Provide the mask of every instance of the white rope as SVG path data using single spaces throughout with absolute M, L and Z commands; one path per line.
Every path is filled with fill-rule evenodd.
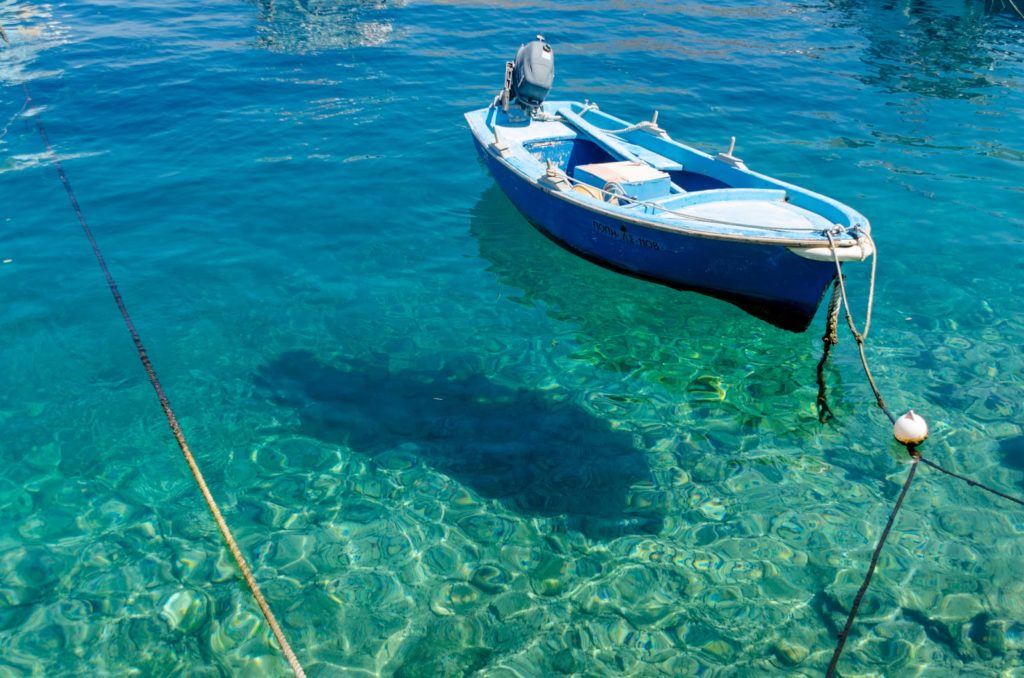
M 869 332 L 874 298 L 877 264 L 877 250 L 869 233 L 858 226 L 852 230 L 861 234 L 870 246 L 872 251 L 872 265 L 870 277 L 868 301 L 863 333 L 859 332 L 853 320 L 847 296 L 836 245 L 833 239 L 833 231 L 826 231 L 825 234 L 829 241 L 830 247 L 837 270 L 837 277 L 849 327 L 856 338 L 860 341 L 866 340 Z
M 896 418 L 887 407 L 874 379 L 869 366 L 865 350 L 865 340 L 870 326 L 871 314 L 873 303 L 877 255 L 877 250 L 869 234 L 858 226 L 855 230 L 859 231 L 866 239 L 872 248 L 872 268 L 864 331 L 862 335 L 856 328 L 849 305 L 837 252 L 831 231 L 826 232 L 832 251 L 837 271 L 837 278 L 848 325 L 857 345 L 860 359 L 863 370 L 879 406 L 893 424 L 897 423 Z
M 600 128 L 596 128 L 602 132 L 612 134 L 621 134 L 639 130 L 643 130 L 655 134 L 664 138 L 670 138 L 665 130 L 661 128 L 653 121 L 642 121 L 621 129 L 611 130 Z M 596 111 L 600 110 L 596 103 L 586 102 L 581 108 L 578 114 L 581 118 L 589 111 Z M 655 118 L 657 117 L 657 113 L 655 113 Z
M 634 131 L 641 130 L 651 133 L 668 140 L 669 136 L 666 131 L 651 121 L 643 121 L 621 129 L 611 130 L 598 128 L 603 132 L 611 134 L 623 134 Z
M 546 122 L 565 122 L 565 118 L 563 116 L 556 114 L 550 114 L 540 110 L 533 115 L 534 119 Z

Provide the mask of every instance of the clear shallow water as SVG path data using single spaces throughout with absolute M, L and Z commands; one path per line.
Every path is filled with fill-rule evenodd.
M 1014 494 L 1024 493 L 1022 250 L 1024 22 L 977 2 L 860 3 L 587 4 L 129 3 L 115 1 L 66 5 L 0 3 L 0 18 L 13 44 L 0 59 L 0 118 L 11 121 L 0 141 L 0 262 L 4 370 L 0 370 L 0 674 L 287 672 L 200 501 L 30 119 L 16 117 L 28 83 L 53 140 L 200 462 L 300 658 L 311 674 L 478 675 L 821 674 L 907 467 L 859 372 L 851 339 L 842 341 L 828 373 L 837 420 L 822 427 L 813 410 L 820 326 L 800 336 L 781 332 L 721 302 L 620 277 L 561 252 L 521 220 L 477 163 L 460 113 L 489 102 L 515 46 L 542 31 L 558 51 L 557 97 L 591 99 L 630 119 L 656 109 L 672 134 L 704 148 L 721 148 L 734 133 L 749 165 L 849 201 L 871 217 L 882 258 L 869 355 L 891 408 L 923 411 L 932 423 L 931 458 Z M 1024 653 L 1024 513 L 923 468 L 896 526 L 840 666 L 848 674 L 1015 675 Z M 862 309 L 868 267 L 847 270 Z

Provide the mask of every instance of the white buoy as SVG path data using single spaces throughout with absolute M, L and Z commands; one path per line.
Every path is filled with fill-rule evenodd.
M 918 444 L 924 441 L 928 436 L 929 430 L 928 425 L 924 418 L 912 410 L 897 419 L 893 427 L 893 434 L 898 441 L 904 444 Z

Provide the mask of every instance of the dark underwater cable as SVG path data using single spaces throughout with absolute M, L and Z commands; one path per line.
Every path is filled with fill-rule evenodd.
M 1024 500 L 1009 495 L 959 474 L 944 468 L 941 466 L 922 456 L 920 460 L 927 465 L 943 473 L 961 480 L 972 486 L 979 488 L 1018 504 L 1024 505 Z
M 912 457 L 911 467 L 902 489 L 875 549 L 865 578 L 856 596 L 844 627 L 838 636 L 838 642 L 826 673 L 826 678 L 832 678 L 835 674 L 835 670 L 863 598 L 868 588 L 887 538 L 913 480 L 921 457 L 917 454 L 912 445 L 907 447 Z
M 291 648 L 261 591 L 223 516 L 220 511 L 190 450 L 183 433 L 123 300 L 116 283 L 112 276 L 61 164 L 51 144 L 40 116 L 36 115 L 34 119 L 38 131 L 76 214 L 134 343 L 140 360 L 155 391 L 173 434 L 223 537 L 243 576 L 295 675 L 301 678 L 305 678 L 304 670 Z M 33 101 L 27 87 L 23 82 L 22 86 L 28 105 Z M 4 41 L 9 43 L 3 34 Z
M 838 643 L 826 673 L 826 678 L 833 678 L 835 670 L 863 598 L 867 590 L 886 540 L 915 475 L 919 461 L 941 472 L 964 481 L 969 485 L 978 487 L 989 492 L 1018 504 L 1024 505 L 1024 500 L 1006 494 L 966 477 L 946 469 L 918 454 L 913 445 L 908 445 L 907 448 L 912 458 L 912 465 L 897 501 L 892 511 L 874 552 L 865 578 L 856 596 L 844 628 L 838 637 Z

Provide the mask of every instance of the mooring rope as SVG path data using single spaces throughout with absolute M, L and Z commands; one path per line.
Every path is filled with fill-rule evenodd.
M 822 337 L 823 347 L 823 352 L 816 369 L 818 386 L 818 393 L 816 401 L 816 408 L 818 412 L 819 422 L 824 423 L 833 418 L 833 413 L 827 402 L 827 388 L 824 376 L 824 367 L 830 354 L 831 348 L 838 343 L 837 329 L 840 306 L 839 283 L 834 281 L 828 308 L 826 330 Z
M 601 131 L 610 134 L 624 134 L 635 131 L 640 130 L 650 133 L 665 139 L 669 138 L 668 133 L 657 125 L 657 111 L 654 115 L 654 120 L 648 121 L 643 121 L 618 129 L 613 129 L 597 128 Z
M 976 487 L 1020 505 L 1024 506 L 1024 500 L 1007 494 L 983 484 L 970 478 L 949 470 L 926 458 L 921 455 L 920 460 L 930 467 L 950 476 L 961 480 L 965 482 L 970 486 Z
M 837 272 L 836 280 L 840 289 L 842 302 L 848 325 L 858 347 L 861 363 L 869 384 L 875 396 L 877 404 L 890 420 L 894 424 L 897 418 L 890 412 L 885 403 L 872 375 L 865 352 L 865 343 L 870 327 L 877 268 L 877 249 L 869 233 L 857 226 L 854 231 L 858 231 L 867 239 L 872 251 L 872 266 L 870 278 L 868 305 L 867 306 L 863 333 L 858 330 L 853 319 L 849 304 L 837 249 L 831 232 L 826 231 Z
M 818 408 L 820 421 L 825 422 L 834 416 L 824 399 L 825 389 L 823 377 L 823 367 L 832 347 L 838 340 L 835 334 L 838 315 L 837 296 L 845 310 L 848 325 L 857 344 L 862 365 L 879 407 L 895 426 L 896 419 L 888 409 L 872 376 L 865 353 L 864 344 L 869 330 L 875 289 L 877 250 L 869 234 L 861 230 L 871 245 L 873 255 L 868 303 L 863 333 L 858 331 L 850 310 L 843 276 L 835 244 L 831 233 L 827 233 L 837 272 L 829 307 L 823 353 L 817 369 L 819 383 Z M 827 670 L 826 678 L 832 678 L 864 596 L 869 586 L 888 536 L 915 476 L 919 462 L 966 483 L 1023 506 L 1024 500 L 1014 497 L 947 469 L 921 455 L 917 450 L 915 443 L 903 443 L 911 459 L 911 468 L 874 551 L 867 573 L 856 595 L 844 627 L 838 636 L 837 645 Z
M 970 486 L 974 486 L 1015 503 L 1024 506 L 1024 500 L 1007 494 L 962 475 L 946 469 L 921 455 L 914 444 L 907 444 L 906 448 L 911 458 L 911 467 L 899 496 L 876 546 L 865 577 L 856 595 L 843 630 L 839 633 L 835 650 L 826 673 L 826 678 L 832 678 L 864 596 L 870 584 L 880 556 L 897 515 L 913 481 L 919 462 L 923 463 L 934 469 L 963 481 Z
M 911 444 L 908 449 L 912 457 L 911 467 L 895 505 L 890 514 L 884 529 L 873 553 L 866 576 L 856 595 L 845 625 L 838 637 L 838 642 L 826 673 L 826 678 L 832 678 L 864 596 L 869 586 L 885 543 L 906 495 L 913 481 L 917 468 L 918 457 Z
M 305 678 L 305 673 L 261 591 L 216 502 L 190 449 L 137 330 L 95 238 L 87 222 L 64 170 L 52 146 L 40 115 L 35 115 L 35 124 L 78 219 L 134 343 L 140 360 L 155 391 L 171 430 L 215 521 L 251 592 L 280 646 L 295 675 L 299 678 Z M 23 82 L 22 87 L 26 98 L 25 109 L 33 102 L 27 86 Z M 0 27 L 0 34 L 6 44 L 10 43 Z

